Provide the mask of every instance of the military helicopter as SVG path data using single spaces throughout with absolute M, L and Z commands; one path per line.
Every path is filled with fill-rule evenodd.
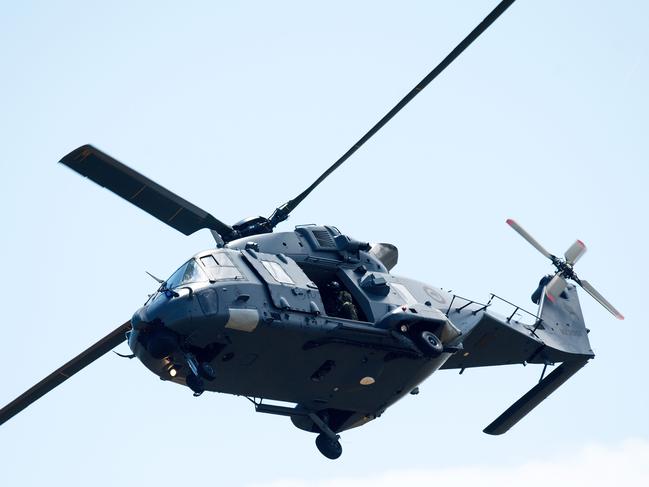
M 579 239 L 560 258 L 550 253 L 512 219 L 506 222 L 554 265 L 556 273 L 542 278 L 532 297 L 539 311 L 531 313 L 494 295 L 486 304 L 471 300 L 436 287 L 390 273 L 398 261 L 398 250 L 393 244 L 358 241 L 332 226 L 301 225 L 288 232 L 273 232 L 306 197 L 459 56 L 480 35 L 514 2 L 504 0 L 432 71 L 356 143 L 304 191 L 265 217 L 248 218 L 230 226 L 89 144 L 78 148 L 61 159 L 61 163 L 113 192 L 186 235 L 205 228 L 213 233 L 217 247 L 194 254 L 166 280 L 159 279 L 157 291 L 124 323 L 0 410 L 0 425 L 125 340 L 132 354 L 161 379 L 187 387 L 196 397 L 208 390 L 247 397 L 257 412 L 289 417 L 296 427 L 317 434 L 316 446 L 325 457 L 336 460 L 342 453 L 339 433 L 374 420 L 401 398 L 418 392 L 418 385 L 437 370 L 524 363 L 544 364 L 541 381 L 483 430 L 495 436 L 506 432 L 593 358 L 576 288 L 577 284 L 619 319 L 624 317 L 585 280 L 578 277 L 573 268 L 587 249 Z M 513 312 L 505 317 L 491 311 L 491 305 L 500 300 L 512 306 Z M 546 367 L 562 363 L 546 377 Z M 529 315 L 531 322 L 517 316 Z

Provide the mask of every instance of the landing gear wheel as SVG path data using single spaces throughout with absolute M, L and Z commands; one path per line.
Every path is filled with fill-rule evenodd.
M 186 378 L 186 383 L 189 388 L 194 392 L 194 396 L 197 397 L 203 393 L 205 389 L 203 380 L 199 377 L 193 374 L 188 374 Z
M 428 356 L 433 358 L 438 356 L 444 351 L 444 347 L 442 343 L 438 337 L 430 331 L 426 330 L 420 333 L 420 342 L 422 346 L 422 351 Z
M 213 368 L 209 363 L 205 362 L 204 362 L 199 365 L 198 371 L 201 377 L 209 381 L 213 380 L 217 377 Z
M 336 459 L 340 457 L 342 453 L 342 447 L 338 439 L 333 439 L 324 434 L 320 433 L 316 438 L 315 442 L 317 447 L 321 454 L 327 458 L 332 460 Z

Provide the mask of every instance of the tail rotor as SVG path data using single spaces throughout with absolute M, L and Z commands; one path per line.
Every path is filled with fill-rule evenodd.
M 581 287 L 598 302 L 618 319 L 623 320 L 624 316 L 601 295 L 588 281 L 580 279 L 574 271 L 574 266 L 587 250 L 586 246 L 581 240 L 577 240 L 564 252 L 564 258 L 558 257 L 550 253 L 525 230 L 517 223 L 509 218 L 506 222 L 518 233 L 541 253 L 553 263 L 557 270 L 555 274 L 545 287 L 545 292 L 546 296 L 549 300 L 554 302 L 561 294 L 567 286 L 567 281 L 570 280 L 576 283 Z

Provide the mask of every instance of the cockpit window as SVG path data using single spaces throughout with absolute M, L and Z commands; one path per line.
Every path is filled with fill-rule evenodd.
M 239 270 L 225 253 L 218 253 L 201 257 L 201 261 L 208 271 L 211 281 L 230 280 L 243 280 L 244 278 Z
M 181 283 L 203 282 L 208 281 L 208 278 L 204 271 L 200 267 L 196 261 L 192 259 L 188 263 Z
M 188 263 L 184 263 L 178 270 L 176 270 L 166 282 L 166 287 L 170 289 L 178 286 L 181 282 L 185 272 Z
M 200 267 L 195 260 L 192 259 L 183 265 L 175 272 L 172 275 L 166 282 L 166 286 L 168 289 L 172 289 L 183 284 L 195 282 L 207 281 L 208 279 L 204 272 Z

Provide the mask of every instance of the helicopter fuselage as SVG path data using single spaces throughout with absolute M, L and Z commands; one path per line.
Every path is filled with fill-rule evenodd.
M 382 260 L 390 265 L 396 264 L 396 256 L 377 251 L 392 248 L 383 244 L 371 246 L 344 236 L 333 227 L 305 226 L 289 232 L 260 235 L 229 243 L 226 247 L 198 253 L 178 270 L 133 316 L 129 344 L 135 355 L 152 371 L 163 379 L 184 385 L 194 366 L 207 362 L 215 374 L 204 382 L 205 390 L 292 403 L 303 409 L 316 412 L 326 411 L 333 430 L 340 431 L 375 418 L 442 366 L 455 350 L 450 345 L 461 335 L 444 314 L 450 300 L 448 294 L 438 288 L 390 274 Z M 435 333 L 445 350 L 430 348 L 418 338 L 424 329 Z M 338 306 L 340 299 L 347 299 L 346 306 Z M 309 421 L 299 427 L 313 429 Z M 344 313 L 351 308 L 354 320 Z

